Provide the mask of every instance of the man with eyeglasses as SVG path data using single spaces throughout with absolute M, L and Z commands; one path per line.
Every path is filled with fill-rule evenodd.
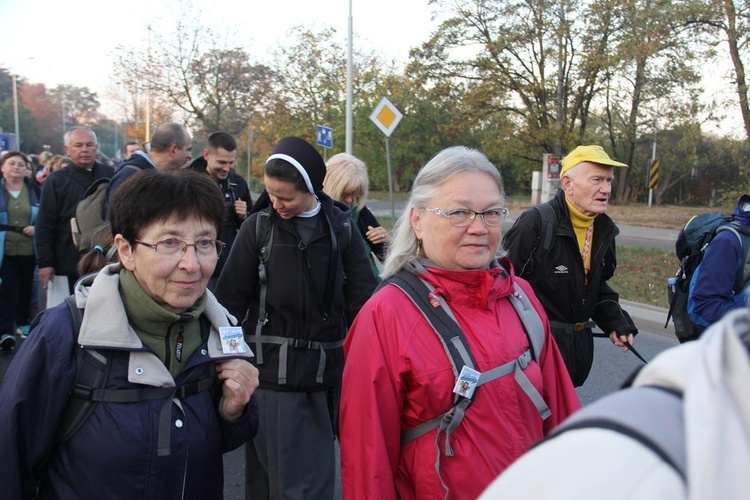
M 615 237 L 619 232 L 613 221 L 605 214 L 612 190 L 613 172 L 615 167 L 627 168 L 626 164 L 615 161 L 599 146 L 578 146 L 563 159 L 560 174 L 560 190 L 555 198 L 522 214 L 504 237 L 503 246 L 507 251 L 517 275 L 529 281 L 547 313 L 552 331 L 575 386 L 582 386 L 592 367 L 594 348 L 592 327 L 599 326 L 615 345 L 627 350 L 638 330 L 628 313 L 619 305 L 619 295 L 607 283 L 616 270 Z
M 44 181 L 36 228 L 36 246 L 39 284 L 44 288 L 57 276 L 67 277 L 70 294 L 78 277 L 77 264 L 81 256 L 72 238 L 70 220 L 75 214 L 76 206 L 92 183 L 101 178 L 113 178 L 114 169 L 96 162 L 98 144 L 96 134 L 87 127 L 76 126 L 69 129 L 64 136 L 65 152 L 71 161 L 67 166 L 52 173 Z

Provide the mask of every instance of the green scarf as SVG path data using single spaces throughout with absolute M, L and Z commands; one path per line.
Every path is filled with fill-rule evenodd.
M 133 273 L 123 268 L 119 274 L 120 280 L 119 291 L 130 324 L 142 342 L 152 350 L 166 366 L 173 377 L 176 377 L 187 363 L 191 356 L 202 344 L 200 323 L 199 318 L 206 306 L 206 292 L 201 296 L 191 309 L 182 314 L 190 317 L 185 321 L 181 321 L 181 315 L 169 311 L 154 301 L 143 289 L 139 284 Z M 178 338 L 181 331 L 182 335 L 181 354 L 177 360 Z

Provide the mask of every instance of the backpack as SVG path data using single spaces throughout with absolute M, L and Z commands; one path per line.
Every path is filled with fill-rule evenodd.
M 542 396 L 530 382 L 523 372 L 532 359 L 538 362 L 544 345 L 545 336 L 542 320 L 521 288 L 514 282 L 514 289 L 508 298 L 521 321 L 531 347 L 517 358 L 480 374 L 471 381 L 475 384 L 475 389 L 466 393 L 455 390 L 454 405 L 446 412 L 402 433 L 400 442 L 401 447 L 438 427 L 436 446 L 445 433 L 445 455 L 449 457 L 454 455 L 450 442 L 451 434 L 461 423 L 466 412 L 472 401 L 473 393 L 483 385 L 507 375 L 513 375 L 518 385 L 534 404 L 544 421 L 552 414 Z M 471 372 L 475 373 L 475 362 L 463 333 L 448 305 L 440 295 L 434 295 L 435 288 L 408 269 L 404 269 L 380 285 L 392 284 L 401 290 L 414 304 L 431 326 L 441 343 L 451 364 L 458 384 L 471 378 Z M 440 453 L 438 453 L 435 466 L 440 478 Z M 465 377 L 464 367 L 471 369 Z M 441 484 L 446 488 L 441 478 Z
M 688 301 L 691 281 L 696 269 L 702 261 L 707 247 L 718 233 L 722 231 L 731 231 L 739 240 L 742 247 L 742 251 L 744 266 L 738 270 L 733 288 L 735 293 L 741 291 L 750 278 L 750 261 L 748 261 L 748 249 L 750 249 L 750 231 L 729 215 L 718 213 L 709 213 L 693 216 L 685 225 L 679 233 L 675 245 L 675 253 L 681 264 L 675 276 L 675 283 L 668 287 L 669 310 L 665 324 L 665 329 L 672 318 L 676 336 L 681 343 L 698 338 L 703 330 L 690 320 L 688 312 Z
M 83 197 L 76 207 L 75 216 L 70 219 L 71 233 L 73 241 L 77 248 L 81 252 L 85 252 L 89 250 L 93 247 L 92 239 L 95 233 L 101 228 L 107 224 L 106 215 L 107 192 L 111 179 L 107 178 L 100 178 L 93 182 L 86 190 Z M 127 165 L 122 168 L 129 168 L 137 171 L 142 169 L 134 165 Z
M 451 363 L 454 373 L 458 379 L 465 365 L 474 370 L 475 362 L 462 331 L 449 307 L 439 295 L 434 295 L 435 288 L 430 284 L 409 270 L 403 270 L 382 284 L 391 284 L 397 287 L 410 299 L 432 327 L 442 344 Z M 519 374 L 525 378 L 522 372 L 531 360 L 538 360 L 544 345 L 545 336 L 541 319 L 521 288 L 514 282 L 514 289 L 508 298 L 519 317 L 529 340 L 530 348 L 516 359 L 482 374 L 477 387 L 513 372 L 517 379 Z M 457 395 L 454 401 L 456 403 L 450 411 L 402 434 L 401 443 L 405 444 L 441 425 L 449 414 L 454 423 L 447 433 L 447 437 L 458 425 L 463 417 L 463 412 L 470 403 L 471 398 Z M 521 388 L 532 399 L 544 420 L 550 415 L 550 411 L 541 397 L 532 386 L 527 386 L 519 381 Z M 519 373 L 514 373 L 517 364 L 521 369 Z
M 99 350 L 84 348 L 77 342 L 84 310 L 78 308 L 73 296 L 69 296 L 64 299 L 72 314 L 74 347 L 76 356 L 76 372 L 70 393 L 70 397 L 58 430 L 58 441 L 63 443 L 72 438 L 85 423 L 94 410 L 98 402 L 131 403 L 149 400 L 166 399 L 160 411 L 158 439 L 158 456 L 168 456 L 170 452 L 170 418 L 173 399 L 181 399 L 208 390 L 217 390 L 219 383 L 214 370 L 208 370 L 212 375 L 194 382 L 174 387 L 156 387 L 146 386 L 136 389 L 106 389 L 111 367 L 111 350 Z
M 659 386 L 640 386 L 617 392 L 588 405 L 574 414 L 557 427 L 544 439 L 534 446 L 538 446 L 568 431 L 589 428 L 598 428 L 617 432 L 635 440 L 651 450 L 667 464 L 686 482 L 687 458 L 685 443 L 685 424 L 682 394 Z
M 323 383 L 323 371 L 326 362 L 325 349 L 335 349 L 343 346 L 344 339 L 332 342 L 307 341 L 278 336 L 262 335 L 262 328 L 268 321 L 268 313 L 266 309 L 267 283 L 267 266 L 273 245 L 275 226 L 270 219 L 270 206 L 258 212 L 255 225 L 256 239 L 256 251 L 259 256 L 259 277 L 260 285 L 258 321 L 253 335 L 247 336 L 247 341 L 255 343 L 255 361 L 259 365 L 264 363 L 262 343 L 280 344 L 281 358 L 286 359 L 286 353 L 290 343 L 295 347 L 305 347 L 309 349 L 321 350 L 320 363 L 316 383 Z M 352 224 L 347 222 L 342 230 L 343 234 L 338 238 L 327 214 L 324 212 L 330 232 L 332 257 L 330 261 L 333 265 L 329 266 L 329 273 L 326 290 L 323 299 L 316 293 L 318 305 L 324 313 L 331 313 L 334 290 L 333 286 L 336 270 L 339 255 L 344 253 L 351 239 L 352 231 Z M 279 385 L 286 384 L 286 365 L 283 370 L 280 365 L 278 380 Z M 306 278 L 312 283 L 311 277 L 307 273 Z M 307 266 L 304 271 L 308 272 Z

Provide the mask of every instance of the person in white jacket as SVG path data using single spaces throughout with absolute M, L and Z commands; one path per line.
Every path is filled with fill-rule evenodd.
M 575 414 L 560 426 L 563 431 L 542 442 L 514 463 L 487 488 L 480 498 L 545 499 L 670 499 L 747 498 L 746 474 L 750 466 L 750 311 L 746 308 L 728 314 L 697 341 L 664 351 L 638 374 L 631 387 L 608 396 Z M 621 404 L 618 408 L 637 417 L 629 432 L 615 423 L 622 415 L 606 415 L 606 410 L 626 401 L 629 408 Z M 651 435 L 653 439 L 643 439 L 643 435 Z M 590 418 L 593 413 L 598 416 L 595 421 Z

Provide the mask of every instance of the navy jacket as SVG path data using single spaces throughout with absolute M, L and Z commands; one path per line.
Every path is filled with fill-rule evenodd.
M 257 402 L 253 396 L 244 416 L 233 423 L 220 417 L 218 408 L 221 391 L 205 391 L 171 402 L 170 455 L 158 456 L 159 413 L 165 399 L 127 403 L 99 403 L 81 429 L 68 442 L 58 443 L 58 427 L 64 414 L 76 368 L 71 312 L 65 302 L 46 311 L 16 355 L 0 388 L 0 448 L 2 455 L 0 478 L 3 498 L 77 499 L 81 498 L 198 499 L 220 499 L 223 495 L 223 474 L 222 453 L 232 450 L 251 438 L 257 428 Z M 184 368 L 174 380 L 160 360 L 143 345 L 129 326 L 118 293 L 117 265 L 104 267 L 90 291 L 84 288 L 90 276 L 78 281 L 76 294 L 80 307 L 82 297 L 88 305 L 78 340 L 81 344 L 113 352 L 107 389 L 129 389 L 147 386 L 167 387 L 186 384 L 206 378 L 220 358 L 243 356 L 223 354 L 215 327 L 230 323 L 226 312 L 209 292 L 206 309 L 201 319 L 203 343 L 192 355 Z M 110 279 L 99 281 L 102 272 Z M 39 497 L 32 496 L 38 486 Z M 109 286 L 98 286 L 108 280 Z
M 733 231 L 720 231 L 714 238 L 706 249 L 703 260 L 694 273 L 691 282 L 688 303 L 688 312 L 692 321 L 700 328 L 704 329 L 718 321 L 729 311 L 747 306 L 747 289 L 737 292 L 733 290 L 738 271 L 744 264 L 742 244 Z M 744 205 L 750 204 L 750 195 L 745 194 L 741 196 L 732 214 L 737 221 L 750 230 L 750 206 L 747 211 L 743 209 Z

